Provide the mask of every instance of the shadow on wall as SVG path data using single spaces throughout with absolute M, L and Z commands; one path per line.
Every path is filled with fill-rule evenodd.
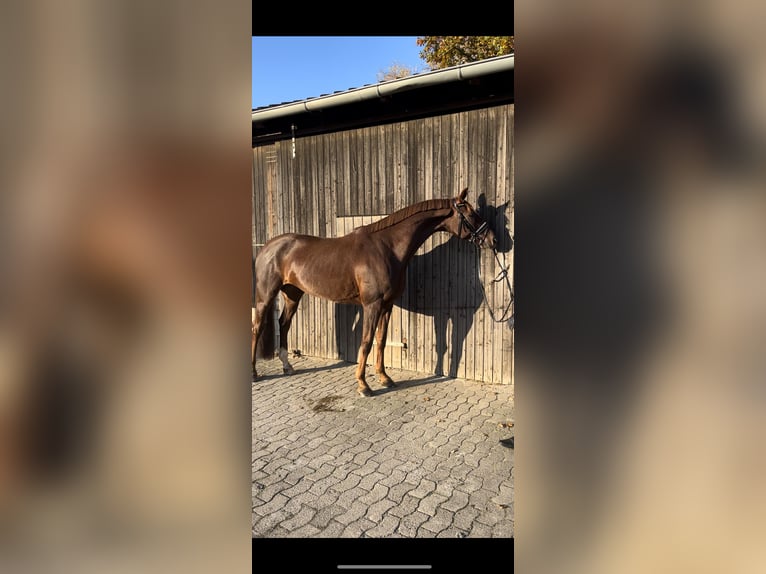
M 434 374 L 442 376 L 457 377 L 458 367 L 463 357 L 465 340 L 472 327 L 476 313 L 483 303 L 478 267 L 480 254 L 479 250 L 466 241 L 452 237 L 428 252 L 414 256 L 408 267 L 404 292 L 394 305 L 402 310 L 432 317 L 436 355 Z M 356 363 L 361 340 L 362 310 L 360 306 L 335 304 L 335 330 L 337 358 Z M 477 202 L 477 210 L 484 219 L 489 222 L 496 234 L 498 242 L 497 250 L 501 253 L 509 253 L 514 245 L 509 230 L 509 202 L 496 206 L 487 205 L 485 196 L 481 193 Z M 434 297 L 429 278 L 433 277 L 441 286 L 440 296 Z M 487 270 L 484 280 L 486 286 L 492 278 Z M 427 277 L 421 270 L 434 270 Z M 457 261 L 457 269 L 451 269 L 448 263 L 453 264 Z M 369 362 L 374 362 L 375 345 Z M 452 328 L 448 343 L 449 327 L 451 323 Z M 450 368 L 445 373 L 447 362 Z M 415 334 L 409 334 L 413 340 Z

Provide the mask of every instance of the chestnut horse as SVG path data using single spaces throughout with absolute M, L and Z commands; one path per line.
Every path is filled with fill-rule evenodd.
M 253 377 L 258 377 L 255 366 L 257 345 L 261 334 L 265 332 L 261 355 L 265 357 L 273 356 L 273 307 L 277 293 L 281 291 L 284 299 L 284 309 L 279 319 L 280 331 L 279 357 L 286 375 L 294 371 L 287 359 L 286 341 L 291 322 L 301 298 L 306 293 L 340 303 L 363 305 L 363 328 L 356 372 L 359 395 L 371 397 L 373 393 L 365 380 L 366 363 L 375 335 L 377 342 L 376 372 L 383 387 L 395 386 L 384 367 L 384 354 L 389 320 L 394 302 L 403 292 L 407 265 L 417 250 L 429 236 L 438 231 L 445 231 L 480 247 L 493 248 L 497 245 L 494 233 L 466 200 L 468 189 L 464 189 L 457 197 L 449 199 L 432 199 L 411 205 L 375 223 L 357 228 L 347 235 L 337 238 L 324 238 L 288 233 L 273 238 L 264 245 L 256 260 L 255 304 L 252 331 L 252 357 Z

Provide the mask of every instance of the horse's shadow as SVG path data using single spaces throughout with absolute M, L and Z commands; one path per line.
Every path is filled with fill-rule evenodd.
M 465 341 L 473 325 L 476 312 L 483 303 L 480 280 L 487 286 L 492 279 L 485 270 L 483 278 L 479 277 L 479 259 L 481 255 L 477 248 L 466 241 L 452 237 L 447 241 L 424 253 L 416 255 L 409 263 L 404 293 L 394 305 L 403 310 L 432 317 L 433 323 L 436 360 L 434 375 L 457 378 L 459 365 L 463 357 Z M 335 333 L 338 358 L 351 362 L 355 362 L 361 341 L 362 313 L 361 307 L 335 304 Z M 513 240 L 508 229 L 509 202 L 496 206 L 487 205 L 484 193 L 477 200 L 477 211 L 489 223 L 496 235 L 498 253 L 507 253 L 512 249 Z M 443 290 L 438 298 L 430 296 L 434 289 L 417 270 L 434 269 L 434 275 Z M 457 262 L 458 272 L 442 268 L 444 261 Z M 445 360 L 449 356 L 449 370 L 445 373 Z

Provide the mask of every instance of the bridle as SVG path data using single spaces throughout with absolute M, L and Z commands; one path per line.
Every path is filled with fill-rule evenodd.
M 460 221 L 457 236 L 461 236 L 463 226 L 466 227 L 470 234 L 468 240 L 469 241 L 478 247 L 484 243 L 490 227 L 486 221 L 482 222 L 478 227 L 474 227 L 474 226 L 460 209 L 461 207 L 465 206 L 465 202 L 459 202 L 454 198 L 453 203 L 455 210 L 459 216 Z
M 513 321 L 515 314 L 509 314 L 513 304 L 514 298 L 513 288 L 508 275 L 508 267 L 501 262 L 496 247 L 492 248 L 497 263 L 502 271 L 493 279 L 492 283 L 496 283 L 504 280 L 511 295 L 507 305 L 504 310 L 499 319 L 497 319 L 487 298 L 483 282 L 481 279 L 482 275 L 481 270 L 481 256 L 477 257 L 477 268 L 482 294 L 491 318 L 495 322 L 500 322 Z M 460 221 L 457 236 L 461 236 L 463 226 L 466 227 L 470 234 L 468 240 L 478 248 L 485 242 L 489 227 L 488 223 L 485 221 L 476 228 L 459 208 L 465 206 L 465 202 L 459 202 L 454 198 L 453 205 L 460 218 Z M 505 259 L 505 253 L 502 258 Z

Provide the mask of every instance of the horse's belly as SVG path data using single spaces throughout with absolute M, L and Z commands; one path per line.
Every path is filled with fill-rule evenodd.
M 312 269 L 308 268 L 302 273 L 289 273 L 285 282 L 294 285 L 306 293 L 335 302 L 346 303 L 359 303 L 359 294 L 355 281 L 346 279 L 340 274 L 330 269 Z

